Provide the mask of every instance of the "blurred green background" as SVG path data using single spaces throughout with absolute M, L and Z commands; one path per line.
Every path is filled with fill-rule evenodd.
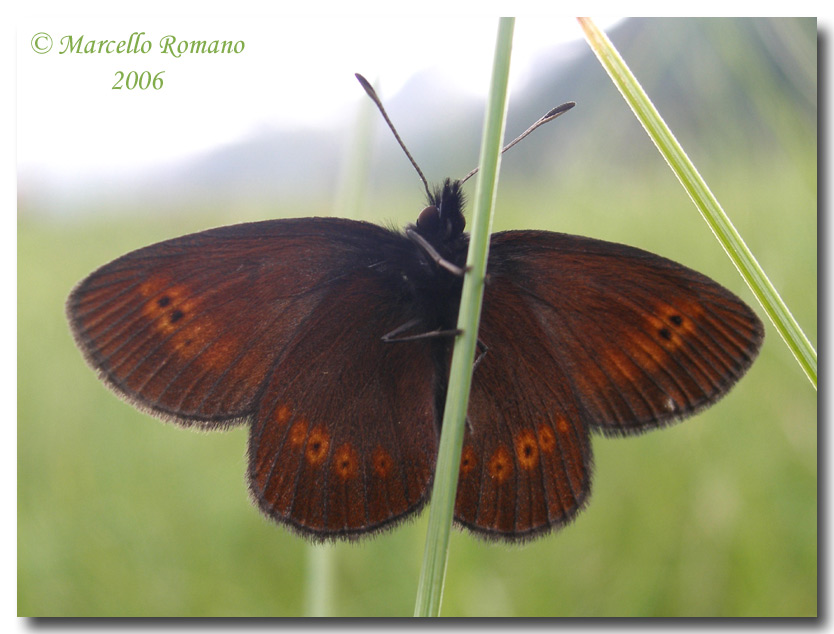
M 249 501 L 244 477 L 246 429 L 202 435 L 157 422 L 118 400 L 98 382 L 74 346 L 62 308 L 71 287 L 97 266 L 148 243 L 221 224 L 267 218 L 331 214 L 339 185 L 334 179 L 325 186 L 311 181 L 312 194 L 284 199 L 247 190 L 239 197 L 161 201 L 152 214 L 131 198 L 120 209 L 69 217 L 52 214 L 42 199 L 21 189 L 18 222 L 18 614 L 28 616 L 301 616 L 307 610 L 311 546 L 262 518 Z M 453 535 L 442 612 L 443 616 L 811 616 L 817 613 L 817 395 L 769 322 L 764 349 L 748 375 L 719 405 L 683 424 L 632 439 L 594 439 L 595 473 L 591 504 L 569 528 L 522 547 L 486 544 L 460 532 Z M 663 20 L 629 20 L 610 34 L 811 339 L 816 344 L 817 282 L 817 151 L 816 22 L 812 20 Z M 638 246 L 679 261 L 720 281 L 762 312 L 678 184 L 587 49 L 555 71 L 542 61 L 544 77 L 517 100 L 511 94 L 508 136 L 518 132 L 551 105 L 573 98 L 579 106 L 504 157 L 494 229 L 540 228 L 587 235 Z M 427 514 L 375 540 L 332 546 L 329 613 L 338 616 L 409 616 L 413 609 Z M 375 149 L 361 217 L 400 225 L 414 221 L 423 201 L 404 158 L 386 159 Z M 479 117 L 455 137 L 436 121 L 438 136 L 409 145 L 431 180 L 466 173 L 477 161 Z M 380 149 L 394 142 L 373 122 Z M 107 206 L 93 195 L 90 209 Z

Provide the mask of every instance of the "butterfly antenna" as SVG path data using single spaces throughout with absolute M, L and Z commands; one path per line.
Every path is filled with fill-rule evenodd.
M 426 179 L 418 165 L 408 150 L 388 116 L 379 98 L 371 84 L 361 74 L 355 73 L 357 79 L 371 99 L 376 105 L 393 134 L 395 138 L 405 153 L 407 157 L 417 172 L 431 200 L 432 196 Z
M 567 102 L 550 110 L 521 134 L 503 148 L 501 152 L 502 154 L 514 146 L 529 135 L 536 129 L 560 116 L 575 106 L 575 102 Z M 465 182 L 479 171 L 477 166 L 460 181 L 461 184 Z

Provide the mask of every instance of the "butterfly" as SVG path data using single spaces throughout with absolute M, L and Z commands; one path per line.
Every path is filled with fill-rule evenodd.
M 67 315 L 77 346 L 108 387 L 141 410 L 186 427 L 218 429 L 249 425 L 248 479 L 252 500 L 266 516 L 315 541 L 375 534 L 417 514 L 430 498 L 468 243 L 461 181 L 449 179 L 428 193 L 428 203 L 404 233 L 365 222 L 335 218 L 270 220 L 211 229 L 141 248 L 99 268 L 74 288 L 67 302 Z M 752 364 L 764 339 L 763 324 L 744 302 L 709 278 L 663 257 L 625 245 L 547 231 L 505 231 L 491 235 L 484 297 L 455 505 L 455 522 L 481 537 L 520 542 L 568 524 L 587 503 L 591 485 L 592 431 L 615 437 L 640 433 L 688 417 L 721 399 Z

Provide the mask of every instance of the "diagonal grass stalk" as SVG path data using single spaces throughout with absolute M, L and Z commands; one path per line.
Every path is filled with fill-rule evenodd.
M 591 48 L 676 176 L 745 281 L 751 289 L 815 388 L 817 387 L 817 358 L 816 351 L 803 331 L 713 194 L 632 73 L 611 42 L 590 18 L 577 18 Z

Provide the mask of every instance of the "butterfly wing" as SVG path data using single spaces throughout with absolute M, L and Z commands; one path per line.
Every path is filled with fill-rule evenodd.
M 99 269 L 75 288 L 66 307 L 76 341 L 88 360 L 112 389 L 135 405 L 180 424 L 218 428 L 251 419 L 250 458 L 250 490 L 262 510 L 272 517 L 311 534 L 348 534 L 386 525 L 416 510 L 427 498 L 437 444 L 433 410 L 433 364 L 428 343 L 403 346 L 382 343 L 381 337 L 407 322 L 414 314 L 400 278 L 389 264 L 415 249 L 408 239 L 375 225 L 336 219 L 301 219 L 235 225 L 178 238 L 135 251 Z
M 522 539 L 568 522 L 583 506 L 590 488 L 591 447 L 589 442 L 588 417 L 572 387 L 568 367 L 555 360 L 549 335 L 538 324 L 536 314 L 524 300 L 523 293 L 507 279 L 492 279 L 484 298 L 479 339 L 485 347 L 485 353 L 474 369 L 459 475 L 455 512 L 457 522 L 483 536 L 510 539 Z
M 569 369 L 575 391 L 590 414 L 591 424 L 609 434 L 627 434 L 646 430 L 688 416 L 720 399 L 750 367 L 763 341 L 764 329 L 756 314 L 736 296 L 705 276 L 662 257 L 631 247 L 592 239 L 547 232 L 505 232 L 494 238 L 495 259 L 489 262 L 496 279 L 510 276 L 536 314 L 540 328 L 547 333 L 556 359 Z
M 560 526 L 580 509 L 589 491 L 591 454 L 587 436 L 589 426 L 614 435 L 637 433 L 681 419 L 719 400 L 753 362 L 763 339 L 763 326 L 751 309 L 730 292 L 704 276 L 664 258 L 632 247 L 558 233 L 525 231 L 494 234 L 492 240 L 479 339 L 487 347 L 486 355 L 475 369 L 456 508 L 457 521 L 480 533 L 513 539 Z
M 386 240 L 391 233 L 372 225 L 332 219 L 270 221 L 236 225 L 184 236 L 134 251 L 98 269 L 74 289 L 67 303 L 67 314 L 77 343 L 90 364 L 114 391 L 140 408 L 183 424 L 222 425 L 238 422 L 254 410 L 255 401 L 273 363 L 322 299 L 332 278 L 363 264 L 361 253 L 376 238 Z
M 333 284 L 325 299 L 305 325 L 305 337 L 291 344 L 268 383 L 251 431 L 249 476 L 252 496 L 265 514 L 315 539 L 356 535 L 388 526 L 419 509 L 427 501 L 437 452 L 437 431 L 434 421 L 433 363 L 428 342 L 386 343 L 381 337 L 409 319 L 385 287 L 386 278 L 369 269 Z

